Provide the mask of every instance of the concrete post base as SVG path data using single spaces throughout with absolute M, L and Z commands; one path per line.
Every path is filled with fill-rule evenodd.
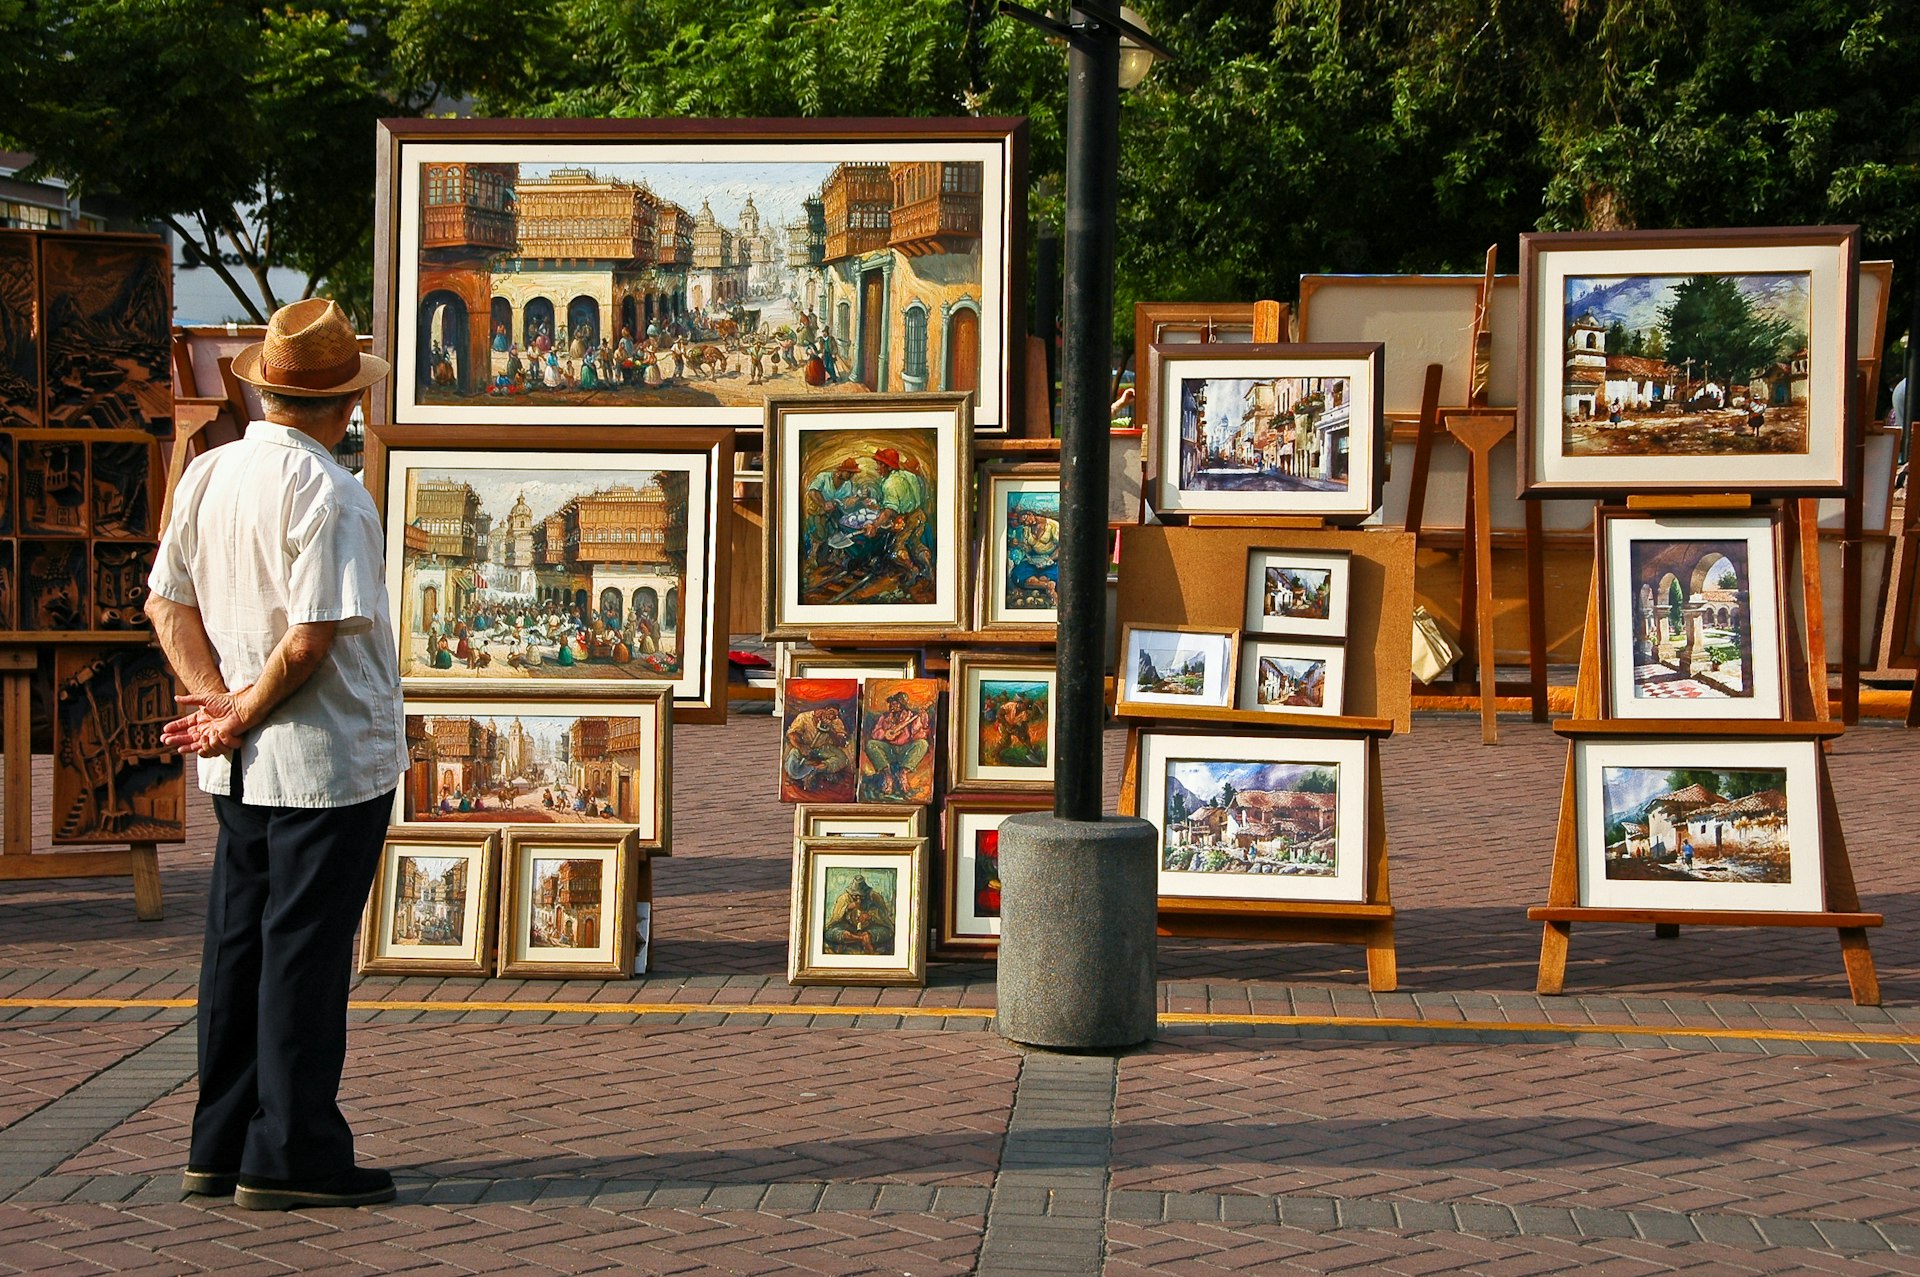
M 1108 816 L 1098 823 L 1062 820 L 1044 812 L 1010 816 L 1000 827 L 1001 929 L 997 981 L 997 1030 L 1014 1043 L 1067 1051 L 1113 1049 L 1137 1045 L 1153 1038 L 1156 1022 L 1157 837 L 1154 827 L 1143 820 Z

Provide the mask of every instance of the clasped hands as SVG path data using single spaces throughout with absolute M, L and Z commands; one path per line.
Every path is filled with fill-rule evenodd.
M 193 754 L 203 758 L 226 756 L 238 748 L 246 732 L 253 724 L 246 686 L 235 690 L 203 694 L 184 694 L 176 697 L 177 704 L 192 711 L 163 725 L 160 741 L 181 755 Z

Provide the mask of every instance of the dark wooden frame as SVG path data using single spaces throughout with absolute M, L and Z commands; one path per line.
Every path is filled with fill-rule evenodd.
M 1001 414 L 983 433 L 1017 435 L 1025 408 L 1024 385 L 1027 351 L 1024 330 L 1027 290 L 1027 121 L 1017 117 L 955 117 L 720 119 L 381 119 L 377 126 L 374 255 L 374 351 L 393 361 L 398 349 L 395 315 L 400 234 L 398 196 L 403 148 L 410 144 L 682 144 L 689 148 L 689 159 L 712 159 L 731 146 L 786 142 L 870 145 L 877 142 L 926 143 L 991 142 L 1003 147 L 1006 207 L 1001 211 L 1006 260 L 1001 265 L 1003 349 L 999 354 Z M 399 384 L 392 380 L 376 398 L 370 423 L 393 423 Z M 758 428 L 759 409 L 743 409 L 736 429 Z M 413 375 L 396 365 L 393 377 Z M 511 420 L 511 405 L 503 408 L 503 421 Z
M 652 902 L 651 859 L 631 828 L 609 830 L 572 826 L 510 827 L 503 832 L 499 860 L 498 958 L 494 974 L 509 978 L 586 979 L 598 978 L 631 979 L 638 954 L 635 905 Z M 517 887 L 517 860 L 532 846 L 565 850 L 569 846 L 600 847 L 615 844 L 608 863 L 613 870 L 611 886 L 603 874 L 601 914 L 602 928 L 613 927 L 612 957 L 607 961 L 564 962 L 512 956 L 522 910 Z
M 707 639 L 709 664 L 704 703 L 675 699 L 675 719 L 682 723 L 724 723 L 727 711 L 728 611 L 733 432 L 724 428 L 670 430 L 648 427 L 565 426 L 526 431 L 507 426 L 367 426 L 363 480 L 384 522 L 394 515 L 385 508 L 390 453 L 399 450 L 510 450 L 542 455 L 570 452 L 605 453 L 610 452 L 707 454 L 712 472 L 709 526 L 703 530 L 688 529 L 689 540 L 700 530 L 709 538 L 708 556 L 712 578 L 705 603 L 710 617 Z M 598 696 L 598 690 L 528 689 L 489 686 L 466 696 L 502 695 L 515 700 Z M 418 683 L 405 689 L 408 697 L 443 697 L 457 693 L 456 686 L 434 691 Z M 397 626 L 404 616 L 400 599 L 390 601 Z M 632 680 L 639 686 L 650 680 Z
M 948 719 L 948 793 L 970 795 L 993 792 L 1029 795 L 1053 792 L 1054 749 L 1049 750 L 1046 778 L 1031 780 L 1003 780 L 969 779 L 964 775 L 966 748 L 973 699 L 967 692 L 968 677 L 974 670 L 990 666 L 1055 672 L 1055 656 L 1041 653 L 1008 653 L 958 649 L 952 654 L 948 677 L 949 692 Z M 1050 732 L 1057 721 L 1055 696 L 1050 695 L 1048 710 Z M 1058 685 L 1056 677 L 1052 683 L 1056 694 Z
M 1857 226 L 1822 226 L 1597 232 L 1523 233 L 1519 242 L 1522 328 L 1517 404 L 1518 485 L 1521 498 L 1569 494 L 1622 495 L 1628 492 L 1680 494 L 1714 492 L 1752 495 L 1840 495 L 1858 487 L 1860 421 L 1853 393 L 1861 236 Z M 1838 388 L 1837 473 L 1832 478 L 1741 482 L 1661 479 L 1658 475 L 1589 482 L 1558 480 L 1549 483 L 1535 477 L 1542 431 L 1560 428 L 1559 417 L 1549 424 L 1534 420 L 1540 366 L 1565 348 L 1561 333 L 1564 317 L 1552 310 L 1552 341 L 1541 331 L 1549 316 L 1537 294 L 1542 254 L 1626 250 L 1692 250 L 1837 246 L 1842 251 L 1838 284 L 1843 298 L 1839 329 L 1830 338 L 1831 374 Z M 1808 442 L 1811 451 L 1816 427 L 1809 404 Z M 1689 273 L 1684 258 L 1669 273 Z M 1647 458 L 1652 471 L 1662 459 Z
M 492 974 L 499 919 L 498 877 L 501 861 L 501 834 L 498 828 L 486 826 L 399 825 L 390 829 L 383 845 L 361 923 L 358 968 L 360 974 L 398 975 L 423 974 L 482 977 Z M 441 957 L 411 958 L 378 952 L 382 933 L 381 905 L 398 847 L 468 842 L 479 871 L 469 883 L 469 894 L 479 894 L 472 960 Z
M 957 935 L 957 915 L 961 889 L 958 870 L 961 850 L 958 834 L 959 817 L 967 813 L 1001 814 L 1002 818 L 1023 813 L 1052 811 L 1051 799 L 1039 794 L 1010 794 L 967 793 L 949 798 L 942 811 L 938 882 L 939 914 L 936 925 L 935 953 L 948 958 L 977 958 L 997 955 L 998 936 Z
M 1770 629 L 1775 647 L 1781 711 L 1776 716 L 1689 718 L 1685 711 L 1685 702 L 1674 702 L 1672 715 L 1620 716 L 1627 721 L 1659 721 L 1663 716 L 1720 725 L 1785 720 L 1789 707 L 1786 612 L 1788 608 L 1785 568 L 1787 553 L 1781 517 L 1775 509 L 1742 507 L 1721 511 L 1678 512 L 1669 510 L 1604 506 L 1597 508 L 1594 527 L 1595 558 L 1598 575 L 1602 704 L 1607 715 L 1618 715 L 1621 695 L 1611 657 L 1613 626 L 1633 620 L 1616 616 L 1612 604 L 1613 581 L 1609 557 L 1608 530 L 1614 523 L 1649 522 L 1663 518 L 1700 518 L 1703 523 L 1714 518 L 1762 519 L 1769 523 L 1774 557 L 1774 608 Z M 1749 613 L 1749 630 L 1758 646 L 1761 620 Z M 1711 534 L 1703 529 L 1702 540 Z M 1751 652 L 1743 658 L 1751 662 Z
M 768 400 L 763 448 L 767 481 L 763 486 L 762 635 L 768 641 L 806 641 L 819 648 L 869 644 L 892 646 L 946 642 L 969 632 L 973 617 L 971 589 L 974 572 L 972 513 L 974 490 L 971 394 L 877 395 L 846 399 L 778 399 Z M 843 621 L 787 622 L 782 620 L 781 588 L 789 565 L 781 537 L 786 477 L 782 471 L 781 420 L 787 412 L 850 412 L 884 419 L 895 412 L 951 410 L 957 430 L 954 455 L 957 543 L 954 547 L 955 611 L 952 623 L 864 621 L 852 616 Z M 939 499 L 937 480 L 928 498 L 937 508 Z
M 1173 345 L 1158 343 L 1149 348 L 1155 397 L 1147 403 L 1147 433 L 1143 447 L 1147 503 L 1161 519 L 1213 518 L 1312 517 L 1340 527 L 1363 522 L 1379 509 L 1383 496 L 1389 444 L 1381 392 L 1385 365 L 1384 347 L 1378 343 L 1289 343 Z M 1164 364 L 1170 359 L 1185 362 L 1366 360 L 1370 366 L 1372 411 L 1370 421 L 1349 420 L 1349 496 L 1357 497 L 1364 491 L 1368 505 L 1364 511 L 1353 506 L 1343 510 L 1262 508 L 1256 503 L 1242 509 L 1169 512 L 1162 509 L 1160 498 L 1168 477 L 1160 472 L 1164 433 L 1170 425 L 1162 420 Z M 1367 487 L 1361 488 L 1353 472 L 1358 451 L 1351 443 L 1365 434 L 1369 447 Z

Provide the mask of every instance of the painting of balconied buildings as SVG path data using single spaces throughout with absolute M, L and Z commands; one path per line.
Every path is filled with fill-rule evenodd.
M 624 160 L 634 149 L 594 147 L 590 158 L 553 162 L 565 148 L 471 147 L 462 160 L 411 160 L 402 220 L 400 300 L 393 316 L 397 420 L 579 420 L 578 409 L 639 412 L 628 421 L 758 425 L 767 397 L 977 391 L 985 428 L 998 421 L 1004 358 L 1003 302 L 1005 181 L 983 159 L 948 159 L 954 148 L 896 145 L 795 147 L 813 158 L 747 162 L 726 158 Z

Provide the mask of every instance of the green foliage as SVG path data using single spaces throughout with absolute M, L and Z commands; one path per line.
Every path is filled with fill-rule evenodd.
M 1337 770 L 1332 768 L 1317 767 L 1305 771 L 1293 782 L 1292 789 L 1298 792 L 1321 793 L 1333 793 L 1337 791 Z
M 1658 312 L 1668 358 L 1675 364 L 1691 359 L 1697 372 L 1742 385 L 1752 374 L 1762 371 L 1792 352 L 1789 342 L 1797 335 L 1790 320 L 1758 314 L 1732 278 L 1724 275 L 1701 275 L 1688 278 L 1673 289 L 1673 301 Z
M 1783 790 L 1785 782 L 1783 772 L 1767 770 L 1739 770 L 1679 769 L 1668 774 L 1668 785 L 1671 792 L 1697 783 L 1723 800 L 1734 800 L 1767 790 Z
M 1686 596 L 1677 578 L 1669 578 L 1668 603 L 1669 621 L 1674 634 L 1680 633 L 1683 622 L 1683 609 Z

